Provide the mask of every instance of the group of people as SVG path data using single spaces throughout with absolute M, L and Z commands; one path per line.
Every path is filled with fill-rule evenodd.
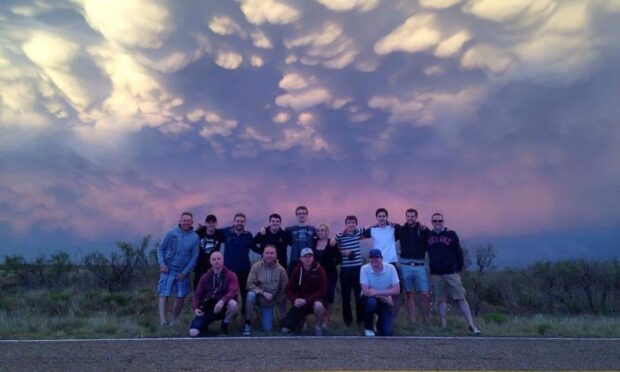
M 178 225 L 170 229 L 161 240 L 157 252 L 160 275 L 158 287 L 160 323 L 167 324 L 166 316 L 167 298 L 174 297 L 171 324 L 176 323 L 190 289 L 190 274 L 194 272 L 193 285 L 194 293 L 192 305 L 194 316 L 189 332 L 190 336 L 205 335 L 211 322 L 221 320 L 220 333 L 227 334 L 230 321 L 240 312 L 246 318 L 242 334 L 251 335 L 252 318 L 257 307 L 263 331 L 273 331 L 275 310 L 280 316 L 280 329 L 282 333 L 298 332 L 305 324 L 306 315 L 315 314 L 315 335 L 321 336 L 331 320 L 336 286 L 340 280 L 343 322 L 347 326 L 354 324 L 352 301 L 355 307 L 355 322 L 364 328 L 364 336 L 390 336 L 393 332 L 393 319 L 398 316 L 403 291 L 409 322 L 416 322 L 416 293 L 418 298 L 422 321 L 429 322 L 431 317 L 431 281 L 442 328 L 446 327 L 447 295 L 457 303 L 471 333 L 481 334 L 473 321 L 459 272 L 463 270 L 464 258 L 458 235 L 444 226 L 444 216 L 440 213 L 433 213 L 429 229 L 418 221 L 418 212 L 414 209 L 406 209 L 404 225 L 388 222 L 388 211 L 382 207 L 374 212 L 378 223 L 367 228 L 359 227 L 357 217 L 352 215 L 345 217 L 345 227 L 332 238 L 328 224 L 320 224 L 315 227 L 308 224 L 308 208 L 300 205 L 295 212 L 297 224 L 282 229 L 282 217 L 276 213 L 269 215 L 269 224 L 254 235 L 245 229 L 246 215 L 236 213 L 231 227 L 218 230 L 216 216 L 208 214 L 204 224 L 193 230 L 193 214 L 183 211 Z M 367 237 L 373 241 L 368 255 L 368 263 L 364 264 L 359 242 Z M 250 251 L 260 254 L 261 259 L 251 264 Z M 287 312 L 287 299 L 291 304 Z

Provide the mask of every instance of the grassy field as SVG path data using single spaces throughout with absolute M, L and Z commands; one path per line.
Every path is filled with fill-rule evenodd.
M 59 252 L 47 257 L 42 256 L 29 261 L 20 256 L 6 256 L 0 268 L 0 339 L 69 338 L 182 337 L 186 336 L 192 316 L 188 297 L 179 325 L 172 326 L 159 326 L 155 288 L 158 276 L 154 249 L 148 250 L 150 237 L 146 236 L 139 244 L 118 242 L 116 251 L 107 256 L 97 252 L 87 255 L 81 263 L 72 262 L 67 253 Z M 583 259 L 536 262 L 528 267 L 495 269 L 492 262 L 495 255 L 491 245 L 471 248 L 466 256 L 471 263 L 463 275 L 472 312 L 479 315 L 475 320 L 485 336 L 588 337 L 620 337 L 620 260 L 594 261 Z M 430 324 L 409 324 L 406 320 L 406 310 L 403 306 L 394 327 L 395 336 L 460 336 L 469 334 L 465 324 L 455 308 L 449 307 L 447 330 L 438 326 L 437 313 Z M 337 289 L 333 320 L 325 335 L 361 335 L 364 331 L 356 327 L 348 328 L 342 323 L 340 297 Z M 240 336 L 242 322 L 239 316 L 231 328 L 231 336 Z M 309 319 L 309 330 L 313 331 L 313 320 Z M 255 331 L 255 336 L 265 336 L 263 332 Z
M 104 290 L 76 291 L 19 290 L 4 292 L 0 301 L 0 339 L 72 338 L 176 337 L 185 337 L 191 320 L 190 299 L 186 301 L 180 324 L 173 326 L 159 326 L 156 306 L 157 298 L 152 287 L 123 292 L 109 292 Z M 475 320 L 486 336 L 584 337 L 620 337 L 620 317 L 581 315 L 577 316 L 561 315 L 511 315 L 500 313 L 487 313 Z M 395 336 L 468 336 L 465 323 L 453 307 L 449 309 L 448 329 L 438 327 L 437 314 L 431 324 L 407 324 L 406 311 L 403 307 L 395 326 Z M 343 325 L 340 313 L 340 303 L 334 305 L 334 320 L 325 335 L 362 335 L 362 330 L 355 327 L 348 328 Z M 241 321 L 239 317 L 231 329 L 231 336 L 241 336 Z M 253 336 L 269 336 L 256 327 Z M 313 319 L 309 316 L 308 321 L 312 330 Z

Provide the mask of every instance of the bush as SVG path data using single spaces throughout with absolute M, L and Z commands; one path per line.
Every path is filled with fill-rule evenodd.
M 112 291 L 126 289 L 141 284 L 148 277 L 149 271 L 147 248 L 150 240 L 150 236 L 145 236 L 138 247 L 128 242 L 116 242 L 118 251 L 111 253 L 109 258 L 98 252 L 92 253 L 86 256 L 83 262 L 84 267 L 89 271 L 94 278 L 97 285 L 108 289 Z
M 484 318 L 485 322 L 490 323 L 502 324 L 507 322 L 510 319 L 507 315 L 499 313 L 488 313 L 484 315 Z

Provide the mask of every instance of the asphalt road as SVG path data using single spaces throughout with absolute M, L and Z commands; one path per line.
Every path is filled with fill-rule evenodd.
M 289 337 L 250 338 L 233 337 L 229 338 L 100 340 L 38 341 L 0 341 L 0 371 L 34 371 L 159 370 L 215 370 L 219 371 L 316 370 L 620 370 L 620 339 L 559 339 L 470 337 L 458 338 L 447 337 L 427 338 L 402 337 L 384 338 L 340 337 Z

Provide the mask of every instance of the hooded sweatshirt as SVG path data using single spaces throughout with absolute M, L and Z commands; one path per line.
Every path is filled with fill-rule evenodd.
M 430 230 L 427 233 L 427 240 L 429 260 L 430 271 L 432 275 L 440 275 L 457 273 L 463 270 L 464 262 L 463 253 L 458 236 L 454 231 L 445 228 L 440 231 Z
M 286 296 L 286 288 L 288 281 L 286 269 L 277 261 L 271 266 L 266 265 L 262 259 L 253 265 L 249 274 L 247 284 L 246 290 L 256 292 L 259 304 L 263 306 L 272 306 L 276 303 L 284 303 Z M 263 296 L 259 294 L 263 292 L 267 292 L 274 295 L 273 300 L 269 301 Z
M 182 230 L 180 226 L 178 225 L 169 230 L 162 239 L 157 249 L 157 257 L 159 266 L 166 264 L 170 273 L 175 274 L 182 273 L 188 275 L 196 263 L 199 253 L 199 238 L 193 229 L 186 231 Z
M 299 264 L 293 271 L 289 279 L 287 287 L 286 287 L 288 299 L 293 303 L 296 298 L 306 299 L 306 305 L 312 305 L 315 301 L 320 301 L 324 298 L 326 290 L 326 275 L 324 270 L 317 262 L 313 262 L 309 270 L 304 269 L 303 264 Z
M 239 291 L 239 284 L 236 274 L 225 267 L 222 270 L 218 275 L 211 269 L 201 277 L 193 298 L 192 307 L 194 310 L 199 307 L 202 300 L 223 300 L 225 305 L 230 300 L 235 299 Z

